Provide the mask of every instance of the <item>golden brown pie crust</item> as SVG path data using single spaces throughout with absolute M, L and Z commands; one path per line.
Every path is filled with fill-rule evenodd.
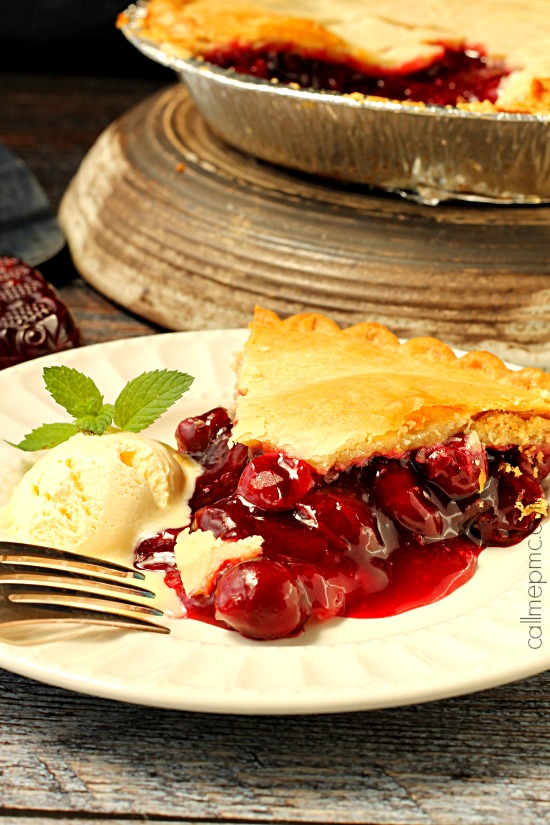
M 305 56 L 326 52 L 335 60 L 344 59 L 350 55 L 350 49 L 346 41 L 332 34 L 322 26 L 309 19 L 273 13 L 264 7 L 252 3 L 226 2 L 222 0 L 152 0 L 148 7 L 148 12 L 143 22 L 142 34 L 154 41 L 160 43 L 166 51 L 186 57 L 198 57 L 229 44 L 240 44 L 254 48 L 277 45 L 283 48 L 293 44 L 299 48 L 301 54 Z M 118 25 L 124 25 L 125 19 L 121 14 Z M 364 53 L 363 58 L 367 63 L 371 55 Z M 359 61 L 362 55 L 358 52 L 356 56 Z
M 402 344 L 385 326 L 368 322 L 344 329 L 320 314 L 299 314 L 283 320 L 269 310 L 257 308 L 237 369 L 237 389 L 234 440 L 261 451 L 274 450 L 305 460 L 323 474 L 366 463 L 374 454 L 396 456 L 417 447 L 441 443 L 454 433 L 476 431 L 484 445 L 502 449 L 510 445 L 545 447 L 550 446 L 550 376 L 537 369 L 511 370 L 494 354 L 479 351 L 457 357 L 449 346 L 434 338 L 414 338 Z
M 355 0 L 325 0 L 317 4 L 309 0 L 257 0 L 251 3 L 220 0 L 150 0 L 140 33 L 159 44 L 166 52 L 186 58 L 207 56 L 214 50 L 237 45 L 254 49 L 266 46 L 295 52 L 305 57 L 351 62 L 360 70 L 368 71 L 377 68 L 403 73 L 429 66 L 443 54 L 445 46 L 480 49 L 492 59 L 507 62 L 512 74 L 501 83 L 495 105 L 489 102 L 460 104 L 460 108 L 481 112 L 502 111 L 537 114 L 550 113 L 550 17 L 546 0 L 509 0 L 502 6 L 489 0 L 447 0 L 442 4 L 433 0 L 418 0 L 413 4 L 405 0 L 382 0 L 360 3 Z M 126 18 L 122 13 L 118 25 L 124 25 Z

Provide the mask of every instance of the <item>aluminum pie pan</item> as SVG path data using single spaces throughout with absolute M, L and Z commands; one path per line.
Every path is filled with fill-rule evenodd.
M 186 85 L 200 113 L 216 135 L 232 147 L 266 162 L 304 173 L 353 184 L 364 184 L 396 193 L 430 206 L 451 199 L 502 204 L 538 204 L 550 202 L 550 116 L 466 111 L 457 108 L 404 103 L 293 88 L 244 75 L 194 59 L 188 59 L 172 54 L 139 33 L 147 3 L 138 3 L 125 10 L 127 21 L 121 28 L 127 39 L 147 57 L 174 70 Z

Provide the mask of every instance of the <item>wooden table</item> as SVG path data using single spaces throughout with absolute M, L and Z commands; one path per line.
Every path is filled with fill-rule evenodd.
M 123 822 L 202 823 L 355 823 L 481 825 L 528 825 L 550 820 L 550 673 L 467 697 L 384 711 L 290 718 L 205 715 L 141 708 L 73 694 L 0 671 L 0 823 L 34 824 Z M 26 159 L 56 205 L 82 157 L 101 130 L 123 111 L 159 86 L 156 82 L 112 79 L 6 76 L 2 77 L 0 139 Z M 82 282 L 63 253 L 42 270 L 55 282 L 74 311 L 88 343 L 141 334 L 154 334 L 161 331 L 119 309 Z

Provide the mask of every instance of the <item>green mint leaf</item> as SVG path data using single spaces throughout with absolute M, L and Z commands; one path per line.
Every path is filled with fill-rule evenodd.
M 114 416 L 114 405 L 110 404 L 104 404 L 97 417 L 98 427 L 102 428 L 99 434 L 103 434 L 112 423 Z
M 35 451 L 54 447 L 66 441 L 72 436 L 79 432 L 78 428 L 75 424 L 61 423 L 55 423 L 51 424 L 45 424 L 35 429 L 30 433 L 26 435 L 22 441 L 18 444 L 9 443 L 13 446 L 25 451 Z
M 46 386 L 54 400 L 63 407 L 75 418 L 98 415 L 103 405 L 103 397 L 92 379 L 75 369 L 64 366 L 54 366 L 44 368 L 43 375 Z
M 92 433 L 98 435 L 103 435 L 113 421 L 114 409 L 113 405 L 105 404 L 97 416 L 83 416 L 73 421 L 80 431 L 88 433 Z
M 130 381 L 124 388 L 115 402 L 114 409 L 114 422 L 120 429 L 132 432 L 138 432 L 149 426 L 156 420 L 188 390 L 194 380 L 192 376 L 176 370 L 168 370 L 164 369 L 145 373 Z
M 137 433 L 149 426 L 186 392 L 195 378 L 176 370 L 160 370 L 144 373 L 128 383 L 121 392 L 114 405 L 103 403 L 103 398 L 93 380 L 74 369 L 63 366 L 45 367 L 43 374 L 46 386 L 53 398 L 73 416 L 73 423 L 55 423 L 42 425 L 26 435 L 19 444 L 7 443 L 24 451 L 34 451 L 52 448 L 64 442 L 79 432 L 103 435 L 114 420 L 119 429 Z

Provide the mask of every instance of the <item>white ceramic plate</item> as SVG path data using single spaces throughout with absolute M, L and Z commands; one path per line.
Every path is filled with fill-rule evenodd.
M 364 620 L 336 620 L 311 629 L 295 639 L 272 642 L 251 642 L 234 633 L 189 620 L 173 620 L 171 636 L 69 627 L 48 632 L 27 631 L 16 640 L 0 641 L 0 667 L 44 682 L 93 695 L 152 706 L 221 713 L 284 714 L 360 710 L 422 702 L 480 690 L 538 673 L 550 666 L 550 638 L 546 639 L 545 622 L 550 620 L 550 531 L 547 523 L 526 541 L 512 548 L 484 550 L 473 579 L 441 602 L 386 619 Z M 183 369 L 197 377 L 189 394 L 147 432 L 171 443 L 178 419 L 232 401 L 231 358 L 246 336 L 242 330 L 164 334 L 97 345 L 38 360 L 0 372 L 0 432 L 3 439 L 16 441 L 41 422 L 59 420 L 63 413 L 43 388 L 42 369 L 45 364 L 68 364 L 92 376 L 107 399 L 114 397 L 127 380 L 144 370 L 166 367 Z M 0 446 L 0 505 L 25 467 L 20 453 L 2 442 Z M 528 621 L 530 608 L 537 618 Z

